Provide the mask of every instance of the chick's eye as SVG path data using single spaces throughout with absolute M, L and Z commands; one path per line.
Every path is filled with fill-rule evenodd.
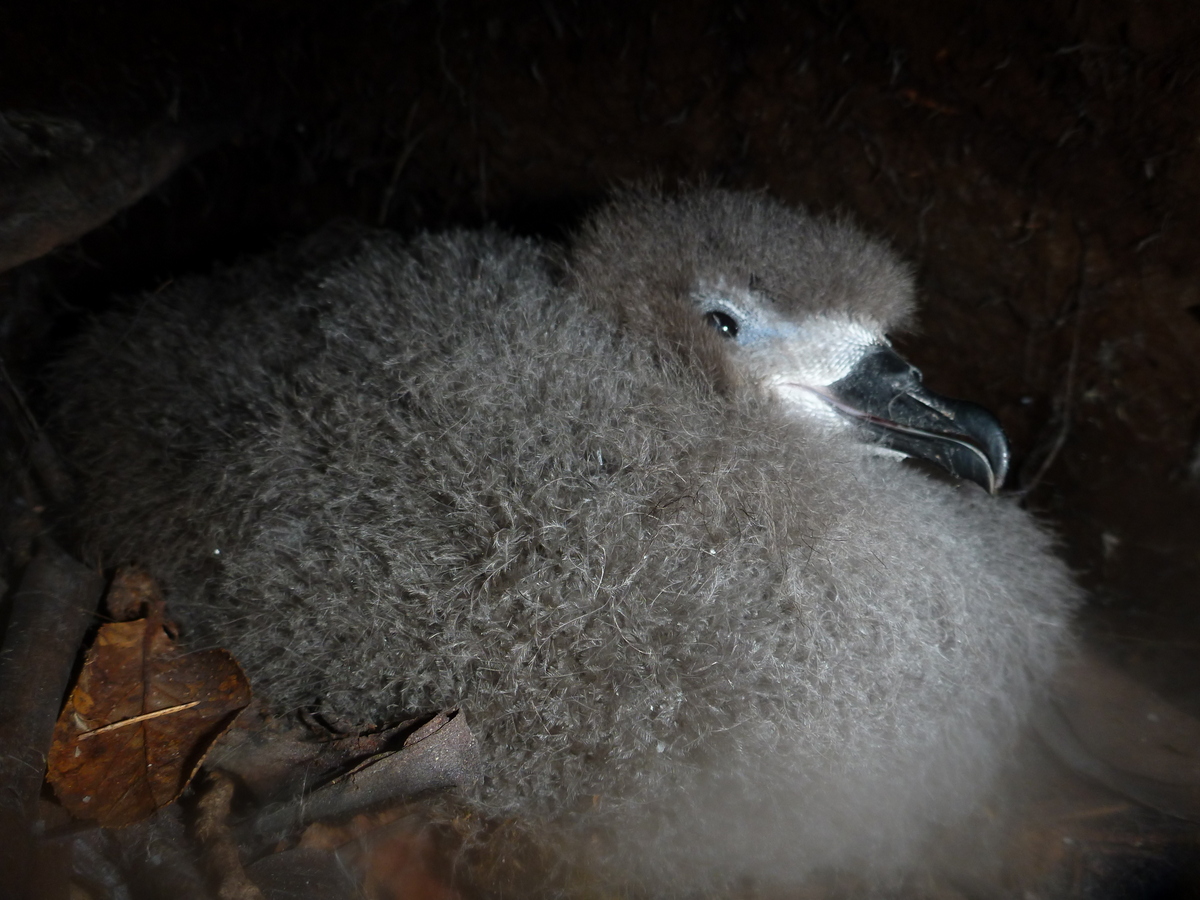
M 737 337 L 739 331 L 739 327 L 737 321 L 733 317 L 722 311 L 714 310 L 704 314 L 705 321 L 722 335 L 728 338 L 733 339 Z

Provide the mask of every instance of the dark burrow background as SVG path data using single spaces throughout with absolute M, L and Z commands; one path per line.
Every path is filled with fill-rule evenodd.
M 1081 626 L 1095 647 L 1187 712 L 1200 715 L 1200 610 L 1194 586 L 1200 566 L 1200 9 L 1190 0 L 1021 0 L 1017 2 L 571 2 L 567 0 L 323 3 L 316 0 L 136 4 L 95 2 L 0 4 L 0 112 L 66 119 L 114 142 L 129 165 L 149 169 L 182 151 L 187 161 L 148 196 L 79 239 L 0 275 L 0 352 L 36 412 L 39 369 L 59 341 L 116 294 L 155 289 L 182 273 L 208 270 L 345 216 L 403 231 L 490 222 L 525 233 L 561 235 L 613 185 L 649 180 L 765 189 L 790 203 L 848 216 L 891 242 L 918 267 L 924 306 L 919 333 L 898 340 L 935 390 L 983 402 L 999 415 L 1011 439 L 1016 466 L 1008 486 L 1057 526 L 1092 599 Z M 1195 830 L 1132 812 L 1092 828 L 1089 847 L 1064 860 L 1070 896 L 1200 897 Z M 0 212 L 13 205 L 29 161 L 0 153 Z M 3 577 L 14 584 L 28 549 L 10 514 Z M 80 177 L 100 192 L 96 169 Z

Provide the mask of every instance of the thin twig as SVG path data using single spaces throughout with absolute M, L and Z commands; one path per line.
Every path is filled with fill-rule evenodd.
M 145 721 L 187 710 L 200 705 L 201 701 L 197 700 L 188 703 L 162 709 L 129 718 L 80 734 L 77 739 L 81 740 Z
M 1034 490 L 1056 459 L 1065 444 L 1070 427 L 1074 398 L 1074 389 L 1081 342 L 1082 324 L 1085 310 L 1086 292 L 1087 239 L 1076 221 L 1076 229 L 1080 242 L 1080 249 L 1077 278 L 1073 290 L 1072 303 L 1067 305 L 1074 305 L 1074 318 L 1070 353 L 1068 359 L 1060 411 L 1060 424 L 1051 446 L 1034 474 L 1022 487 L 1019 493 L 1026 496 Z

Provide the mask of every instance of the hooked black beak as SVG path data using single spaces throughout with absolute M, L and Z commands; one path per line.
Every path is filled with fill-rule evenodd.
M 848 375 L 826 388 L 821 394 L 837 411 L 872 431 L 883 445 L 900 453 L 933 461 L 958 477 L 970 479 L 994 494 L 1003 485 L 1009 462 L 1009 450 L 1006 438 L 997 420 L 983 408 L 973 403 L 945 398 L 926 390 L 921 383 L 921 373 L 888 347 L 882 346 L 867 354 Z

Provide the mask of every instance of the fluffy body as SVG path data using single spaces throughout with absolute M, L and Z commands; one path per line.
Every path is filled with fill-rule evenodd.
M 938 480 L 874 451 L 849 429 L 817 427 L 739 379 L 710 331 L 694 328 L 682 295 L 718 280 L 770 291 L 792 316 L 837 314 L 881 330 L 904 320 L 912 306 L 908 276 L 887 251 L 846 226 L 826 224 L 758 198 L 707 192 L 674 203 L 632 196 L 599 213 L 566 251 L 486 231 L 416 237 L 340 230 L 206 279 L 191 280 L 99 321 L 57 368 L 58 429 L 85 482 L 84 529 L 107 562 L 140 559 L 161 577 L 190 644 L 227 646 L 276 710 L 314 707 L 347 720 L 379 722 L 460 705 L 483 748 L 486 778 L 477 800 L 489 812 L 581 822 L 608 828 L 616 860 L 636 877 L 689 889 L 752 873 L 772 881 L 798 879 L 819 866 L 866 864 L 881 872 L 905 862 L 936 827 L 965 814 L 989 784 L 1065 642 L 1076 590 L 1044 531 L 1012 502 Z

